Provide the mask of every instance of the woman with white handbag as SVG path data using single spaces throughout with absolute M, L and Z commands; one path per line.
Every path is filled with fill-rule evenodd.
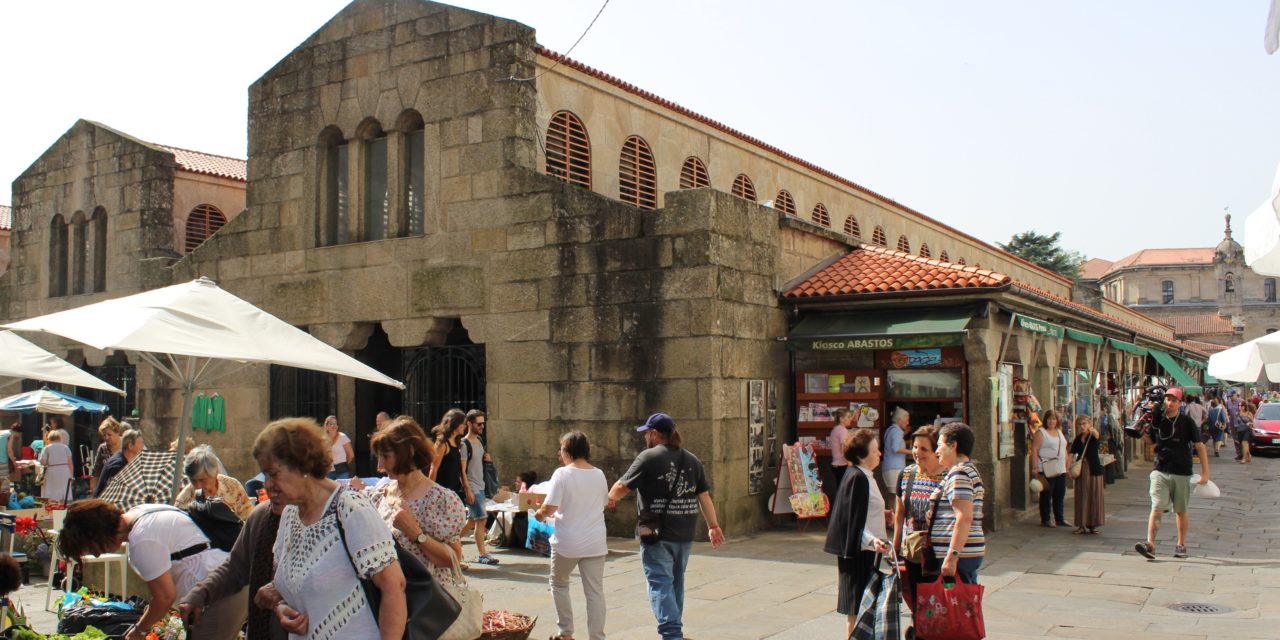
M 1105 484 L 1104 467 L 1100 458 L 1100 437 L 1091 417 L 1082 415 L 1076 418 L 1076 436 L 1069 450 L 1076 460 L 1070 467 L 1070 474 L 1075 482 L 1074 488 L 1076 529 L 1074 534 L 1099 534 L 1098 528 L 1105 524 Z
M 1030 449 L 1035 454 L 1031 457 L 1032 475 L 1041 481 L 1040 506 L 1041 525 L 1050 528 L 1071 526 L 1065 519 L 1065 496 L 1067 485 L 1067 471 L 1071 458 L 1065 435 L 1062 431 L 1058 411 L 1048 410 L 1043 417 L 1043 426 L 1035 432 Z

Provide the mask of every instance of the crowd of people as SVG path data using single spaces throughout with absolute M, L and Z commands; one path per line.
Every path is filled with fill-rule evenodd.
M 96 497 L 71 502 L 56 544 L 69 559 L 114 552 L 127 544 L 129 563 L 148 586 L 147 606 L 125 640 L 137 640 L 174 608 L 190 623 L 189 639 L 231 639 L 244 627 L 248 638 L 401 638 L 410 620 L 403 552 L 425 566 L 432 580 L 465 607 L 469 591 L 461 570 L 463 533 L 474 533 L 478 564 L 498 565 L 485 549 L 485 479 L 483 475 L 485 413 L 453 409 L 428 431 L 409 416 L 383 418 L 369 442 L 379 479 L 366 481 L 354 476 L 354 451 L 331 415 L 322 426 L 310 418 L 286 418 L 266 424 L 253 443 L 252 455 L 261 473 L 249 488 L 232 478 L 209 445 L 194 446 L 180 459 L 186 484 L 172 505 L 144 504 L 126 510 Z M 684 577 L 700 515 L 715 548 L 724 542 L 701 461 L 684 447 L 673 418 L 659 412 L 637 427 L 646 447 L 626 472 L 610 486 L 604 472 L 591 464 L 591 444 L 580 430 L 563 434 L 559 442 L 559 466 L 546 486 L 547 496 L 532 517 L 554 523 L 548 583 L 557 615 L 557 640 L 572 640 L 576 627 L 569 594 L 570 576 L 577 569 L 587 601 L 585 638 L 605 638 L 606 511 L 634 492 L 640 517 L 641 560 L 660 637 L 683 639 Z M 141 448 L 141 437 L 113 422 L 101 425 L 103 439 L 94 487 L 97 496 Z M 229 550 L 221 549 L 185 508 L 215 498 L 244 522 Z

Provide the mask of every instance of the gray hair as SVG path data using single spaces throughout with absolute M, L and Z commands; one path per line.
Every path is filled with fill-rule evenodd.
M 136 441 L 140 440 L 142 437 L 141 431 L 134 429 L 126 429 L 121 435 L 121 445 L 122 449 L 131 446 Z
M 893 412 L 891 419 L 892 423 L 896 424 L 900 418 L 909 416 L 909 412 L 901 407 L 896 407 Z
M 184 458 L 184 473 L 189 480 L 194 481 L 197 477 L 206 476 L 215 478 L 223 471 L 223 466 L 220 460 L 214 452 L 211 446 L 205 444 L 194 447 Z

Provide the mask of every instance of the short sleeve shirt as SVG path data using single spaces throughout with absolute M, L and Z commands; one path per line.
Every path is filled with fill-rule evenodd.
M 904 435 L 902 430 L 898 425 L 894 424 L 886 428 L 884 437 L 883 466 L 889 469 L 902 469 L 906 464 L 906 454 L 896 453 L 896 451 L 905 447 Z
M 1190 417 L 1181 414 L 1172 419 L 1168 418 L 1162 412 L 1154 418 L 1148 437 L 1155 441 L 1156 447 L 1154 470 L 1165 473 L 1190 476 L 1192 472 L 1192 452 L 1195 444 L 1200 441 L 1200 432 Z
M 608 553 L 604 515 L 609 486 L 602 470 L 593 467 L 585 469 L 572 466 L 562 466 L 555 471 L 550 481 L 551 485 L 545 503 L 557 506 L 555 529 L 550 541 L 558 556 L 573 558 L 598 557 Z
M 625 486 L 636 492 L 638 510 L 661 514 L 660 540 L 674 542 L 692 542 L 699 510 L 698 496 L 710 489 L 702 464 L 694 455 L 681 448 L 657 445 L 640 453 L 620 480 Z
M 129 545 L 128 562 L 144 581 L 151 581 L 171 571 L 178 600 L 182 598 L 209 573 L 222 564 L 230 556 L 227 552 L 214 548 L 174 561 L 170 558 L 172 554 L 199 544 L 208 544 L 208 539 L 189 516 L 173 507 L 161 505 L 140 505 L 126 512 L 134 520 L 128 538 Z
M 331 446 L 332 461 L 334 465 L 348 462 L 346 451 L 346 446 L 350 444 L 350 440 L 346 434 L 339 432 Z
M 484 490 L 485 485 L 484 478 L 483 457 L 485 453 L 485 448 L 478 438 L 463 438 L 460 444 L 461 463 L 467 478 L 468 486 L 474 495 Z
M 972 519 L 966 543 L 960 554 L 961 558 L 980 557 L 985 556 L 985 539 L 982 525 L 985 490 L 981 479 L 973 462 L 963 462 L 953 467 L 945 476 L 938 491 L 934 497 L 939 500 L 937 513 L 930 530 L 930 540 L 936 555 L 941 559 L 946 556 L 957 521 L 957 514 L 953 506 L 956 501 L 972 501 Z

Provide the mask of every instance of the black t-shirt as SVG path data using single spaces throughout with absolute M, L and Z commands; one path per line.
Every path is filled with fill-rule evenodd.
M 660 539 L 673 542 L 692 542 L 699 510 L 698 496 L 710 489 L 701 463 L 694 455 L 682 449 L 659 444 L 640 453 L 620 481 L 637 494 L 637 504 L 640 511 L 650 511 L 661 514 Z
M 435 482 L 462 495 L 463 491 L 461 475 L 462 471 L 460 448 L 446 441 L 443 443 L 446 448 L 438 463 L 437 475 Z
M 1193 420 L 1188 416 L 1181 413 L 1171 420 L 1161 412 L 1154 419 L 1148 435 L 1156 444 L 1155 464 L 1154 470 L 1177 475 L 1191 475 L 1194 445 L 1200 441 L 1200 433 Z

